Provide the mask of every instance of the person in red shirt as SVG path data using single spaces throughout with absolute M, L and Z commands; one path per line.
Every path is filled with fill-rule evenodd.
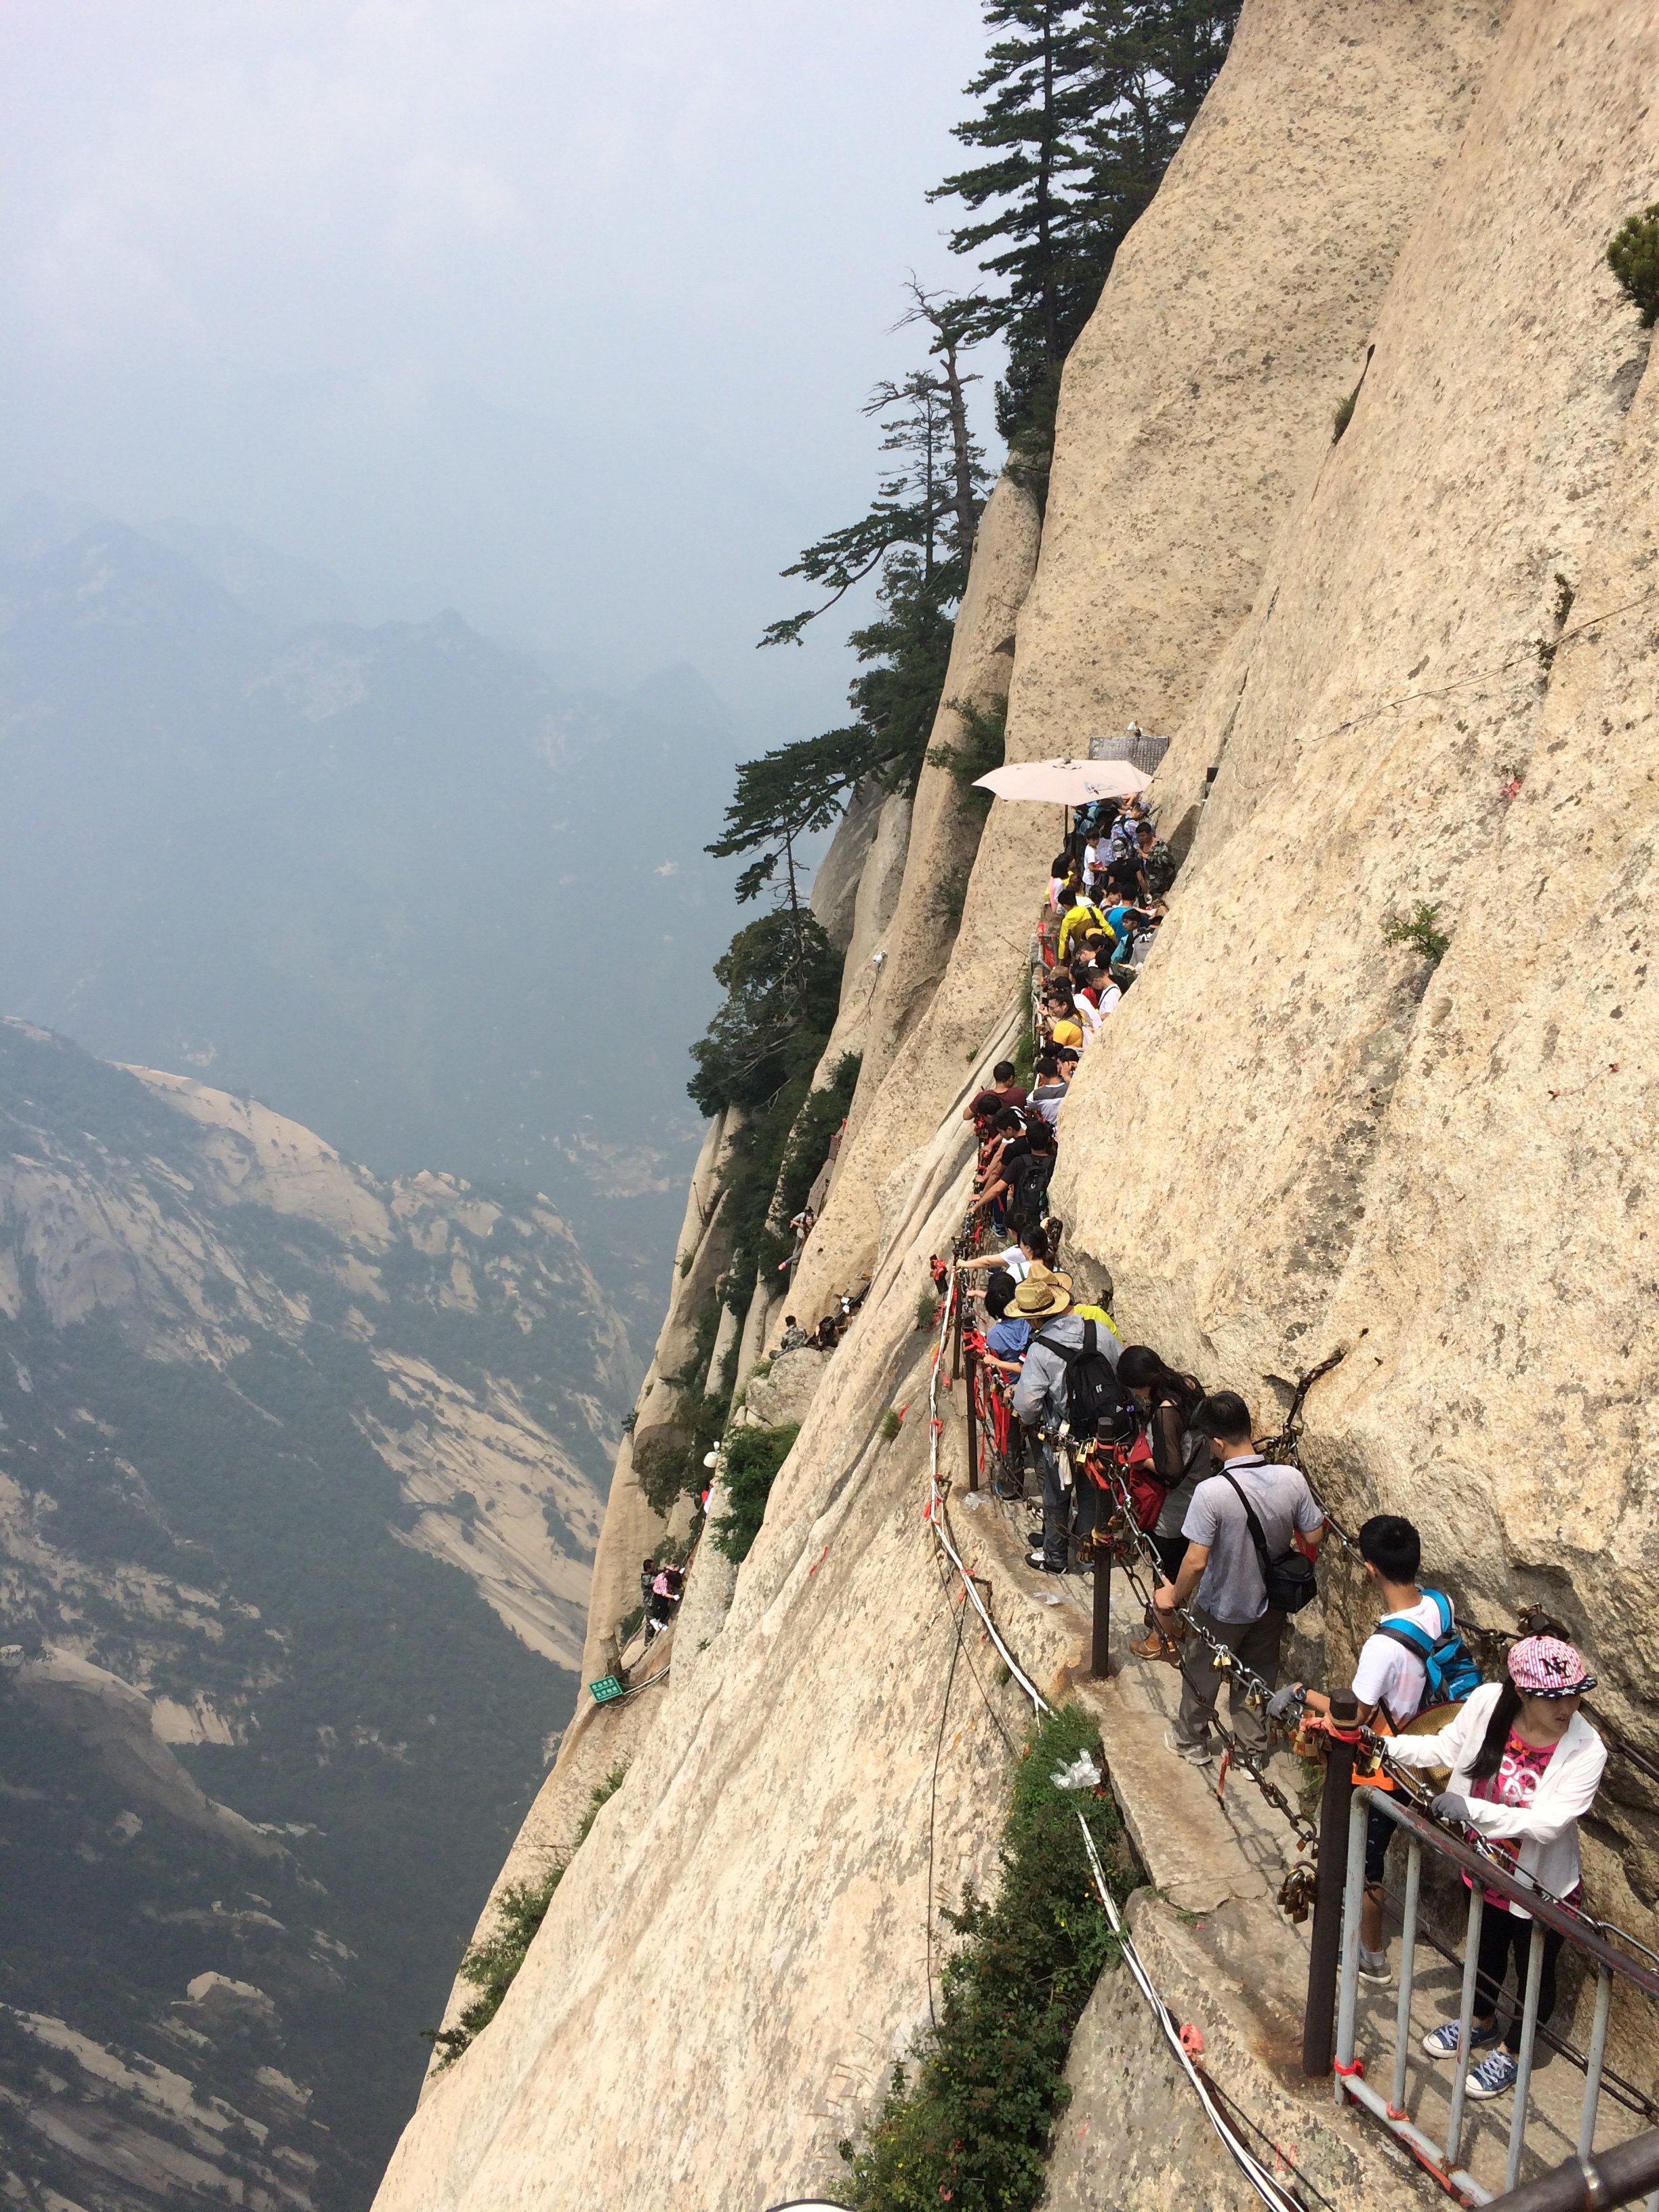
M 1006 1060 L 994 1066 L 991 1086 L 977 1093 L 963 1109 L 962 1120 L 980 1124 L 992 1123 L 999 1114 L 1006 1110 L 1023 1111 L 1027 1103 L 1027 1092 L 1018 1082 L 1014 1063 Z

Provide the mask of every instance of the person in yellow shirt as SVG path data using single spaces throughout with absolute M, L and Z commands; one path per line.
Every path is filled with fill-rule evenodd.
M 1091 901 L 1079 887 L 1075 892 L 1061 919 L 1057 947 L 1057 957 L 1060 963 L 1066 963 L 1073 934 L 1097 929 L 1113 937 L 1103 911 Z

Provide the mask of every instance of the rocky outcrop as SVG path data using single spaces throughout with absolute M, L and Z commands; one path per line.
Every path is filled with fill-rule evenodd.
M 818 1088 L 829 1083 L 845 1054 L 865 1054 L 876 990 L 889 956 L 887 943 L 903 880 L 913 805 L 907 793 L 885 794 L 877 813 L 859 881 L 845 955 L 841 998 L 836 1023 L 814 1079 Z M 839 831 L 825 866 L 834 860 L 841 839 Z
M 1644 337 L 1601 258 L 1607 237 L 1659 174 L 1659 132 L 1644 89 L 1659 59 L 1659 29 L 1645 10 L 1518 6 L 1459 150 L 1393 278 L 1356 413 L 1281 540 L 1249 625 L 1170 757 L 1170 780 L 1185 797 L 1219 763 L 1158 959 L 1066 1107 L 1062 1196 L 1080 1240 L 1110 1265 L 1135 1326 L 1183 1364 L 1270 1394 L 1336 1346 L 1349 1357 L 1310 1402 L 1311 1446 L 1346 1513 L 1407 1510 L 1481 1614 L 1504 1621 L 1523 1599 L 1567 1613 L 1596 1649 L 1611 1715 L 1634 1728 L 1659 1685 L 1648 1639 L 1620 1629 L 1655 1584 L 1654 1516 L 1644 1413 L 1651 1370 L 1636 1316 L 1648 1293 L 1650 1002 L 1645 992 L 1647 866 L 1653 833 L 1655 399 Z M 1438 965 L 1382 932 L 1423 902 L 1450 942 Z M 1079 1166 L 1108 1125 L 1137 1171 L 1111 1192 Z M 1659 1859 L 1629 1835 L 1632 1873 L 1650 1898 L 1659 1892 Z
M 1120 1324 L 1272 1419 L 1322 1353 L 1346 1352 L 1308 1403 L 1307 1463 L 1343 1520 L 1407 1510 L 1465 1613 L 1500 1624 L 1534 1598 L 1565 1614 L 1591 1650 L 1609 1719 L 1651 1747 L 1656 1548 L 1650 1426 L 1650 930 L 1659 415 L 1642 335 L 1601 258 L 1607 235 L 1659 178 L 1652 12 L 1609 0 L 1339 8 L 1314 0 L 1248 0 L 1229 64 L 1068 366 L 1042 554 L 1017 621 L 1007 745 L 1015 758 L 1072 750 L 1132 717 L 1174 737 L 1153 795 L 1187 859 L 1156 955 L 1086 1063 L 1062 1114 L 1058 1207 L 1085 1282 L 1111 1274 Z M 601 1772 L 608 1729 L 636 1731 L 627 1787 L 601 1815 L 496 2023 L 428 2096 L 385 2182 L 380 2212 L 507 2212 L 580 2202 L 628 2211 L 666 2199 L 746 2208 L 836 2187 L 834 2154 L 927 2013 L 945 1902 L 989 1864 L 1020 1709 L 970 1636 L 965 1705 L 925 1498 L 927 1263 L 960 1223 L 970 1142 L 961 1104 L 1022 1025 L 1018 990 L 1055 818 L 994 808 L 947 960 L 929 917 L 946 808 L 922 787 L 848 1133 L 794 1293 L 807 1315 L 872 1266 L 870 1297 L 813 1390 L 750 1559 L 687 1603 L 653 1725 L 595 1713 L 560 1764 Z M 1237 1896 L 1184 1898 L 1209 1928 L 1144 1897 L 1135 1923 L 1173 2002 L 1206 2007 L 1217 2067 L 1247 2072 L 1261 2114 L 1321 2131 L 1312 2155 L 1345 2201 L 1365 2201 L 1351 2139 L 1291 2097 L 1296 1957 L 1255 1948 L 1282 1863 L 1280 1837 Z M 1237 2201 L 1189 2106 L 1149 2130 L 1136 2104 L 1184 2095 L 1122 1981 L 1103 1983 L 1073 2053 L 1074 2103 L 1052 2169 L 1055 2205 Z M 951 1525 L 1035 1680 L 1060 1690 L 1082 1656 L 1085 1624 L 1019 1568 L 1008 1531 L 956 1490 Z M 1589 1861 L 1596 1908 L 1651 1937 L 1659 1831 L 1627 1773 L 1603 1790 Z M 1340 1680 L 1362 1624 L 1363 1594 L 1334 1558 L 1324 1565 L 1324 1668 Z M 1163 1758 L 1161 1725 L 1103 1705 L 1108 1761 Z M 1424 904 L 1444 957 L 1384 934 Z M 959 1484 L 963 1437 L 946 1392 L 938 1449 Z M 600 2059 L 628 2039 L 626 2094 Z M 1157 1817 L 1184 1819 L 1179 1774 Z
M 1361 373 L 1373 319 L 1396 254 L 1456 141 L 1504 11 L 1455 1 L 1388 0 L 1358 15 L 1340 0 L 1268 0 L 1246 8 L 1228 63 L 1152 205 L 1121 252 L 1096 313 L 1066 366 L 1051 484 L 1034 574 L 1025 539 L 1003 553 L 1027 508 L 987 509 L 975 572 L 996 556 L 1009 629 L 994 639 L 995 620 L 967 633 L 993 654 L 1018 631 L 1018 653 L 1001 664 L 1011 760 L 1087 753 L 1090 738 L 1135 721 L 1161 731 L 1178 726 L 1251 603 L 1275 533 L 1328 447 L 1332 411 Z M 985 826 L 955 938 L 928 917 L 951 860 L 913 830 L 896 930 L 906 939 L 878 989 L 864 1067 L 831 1199 L 802 1269 L 811 1311 L 855 1279 L 878 1243 L 875 1188 L 932 1130 L 964 1063 L 1012 1005 L 1028 952 L 1034 899 L 1062 829 L 1060 809 L 998 803 Z

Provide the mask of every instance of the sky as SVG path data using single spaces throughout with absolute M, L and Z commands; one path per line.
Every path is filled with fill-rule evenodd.
M 915 331 L 894 331 L 907 272 L 961 289 L 975 279 L 943 240 L 952 211 L 924 196 L 965 154 L 949 134 L 985 45 L 978 0 L 0 0 L 0 283 L 10 305 L 0 340 L 0 504 L 33 490 L 122 517 L 230 526 L 337 571 L 364 619 L 421 619 L 451 606 L 486 633 L 535 648 L 576 679 L 619 689 L 664 665 L 690 661 L 728 701 L 747 739 L 779 743 L 836 718 L 852 668 L 835 618 L 803 649 L 754 650 L 763 623 L 811 601 L 777 573 L 805 544 L 860 513 L 874 487 L 878 434 L 859 410 L 869 386 L 922 357 Z M 975 392 L 988 429 L 991 373 Z

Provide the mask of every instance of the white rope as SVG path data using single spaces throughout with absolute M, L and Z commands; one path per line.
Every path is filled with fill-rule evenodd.
M 978 1613 L 993 1644 L 1016 1682 L 1040 1716 L 1054 1710 L 1008 1647 L 979 1593 L 975 1582 L 950 1537 L 944 1521 L 944 1495 L 939 1482 L 939 1464 L 941 1422 L 938 1408 L 939 1378 L 954 1311 L 959 1294 L 957 1276 L 953 1267 L 948 1279 L 948 1289 L 942 1306 L 939 1334 L 930 1375 L 928 1393 L 930 1497 L 927 1516 L 937 1541 L 960 1576 L 966 1595 Z
M 1174 2057 L 1187 2075 L 1216 2132 L 1255 2190 L 1273 2212 L 1304 2212 L 1297 2200 L 1289 2195 L 1248 2148 L 1215 2102 L 1184 2045 L 1172 2013 L 1155 1989 L 1128 1931 L 1124 1927 L 1105 1879 L 1092 1835 L 1080 1810 L 1078 1815 L 1098 1896 L 1127 1966 L 1150 2006 Z

